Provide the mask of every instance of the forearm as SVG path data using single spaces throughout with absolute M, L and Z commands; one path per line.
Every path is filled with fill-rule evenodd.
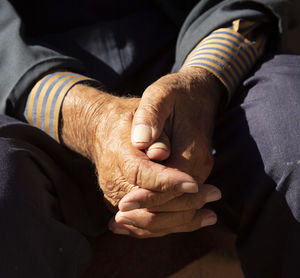
M 97 133 L 96 130 L 101 123 L 100 120 L 106 121 L 107 119 L 103 112 L 106 111 L 107 107 L 114 97 L 100 90 L 81 84 L 77 84 L 69 91 L 65 98 L 62 106 L 61 121 L 61 138 L 64 144 L 70 148 L 92 160 L 94 160 L 95 144 L 95 137 Z M 99 120 L 96 122 L 95 119 Z

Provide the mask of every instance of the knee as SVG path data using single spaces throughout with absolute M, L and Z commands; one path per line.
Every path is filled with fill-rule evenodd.
M 300 56 L 286 55 L 278 55 L 271 60 L 264 63 L 260 69 L 248 80 L 248 84 L 256 84 L 249 89 L 244 105 L 250 132 L 257 144 L 263 159 L 267 172 L 281 171 L 281 173 L 293 171 L 299 171 L 300 165 L 300 150 L 299 146 L 300 138 L 300 115 L 299 111 L 300 103 Z
M 0 182 L 0 202 L 2 207 L 4 206 L 8 209 L 13 209 L 17 206 L 24 206 L 43 207 L 43 201 L 47 191 L 46 189 L 50 187 L 51 183 L 47 176 L 45 175 L 34 154 L 34 149 L 30 149 L 29 144 L 20 140 L 0 137 L 0 173 L 1 177 Z
M 7 185 L 11 180 L 16 173 L 16 168 L 15 164 L 20 160 L 17 157 L 15 149 L 16 149 L 11 139 L 5 138 L 0 138 L 0 175 L 1 173 L 0 185 L 2 189 L 2 193 L 3 191 L 3 187 Z

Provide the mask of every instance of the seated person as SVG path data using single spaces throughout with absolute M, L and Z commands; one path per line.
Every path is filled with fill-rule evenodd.
M 0 124 L 0 193 L 0 212 L 2 247 L 0 253 L 0 277 L 79 277 L 89 264 L 91 253 L 88 242 L 83 235 L 100 235 L 107 227 L 115 233 L 143 238 L 162 236 L 173 233 L 193 231 L 216 223 L 217 215 L 238 234 L 237 246 L 245 277 L 299 277 L 297 254 L 300 247 L 298 241 L 300 213 L 299 204 L 299 120 L 300 57 L 293 55 L 275 54 L 283 41 L 285 19 L 282 14 L 284 2 L 280 0 L 256 1 L 150 1 L 143 3 L 136 1 L 100 1 L 28 2 L 1 0 L 0 5 L 0 89 L 1 111 Z M 205 205 L 221 198 L 222 191 L 222 201 L 213 208 Z

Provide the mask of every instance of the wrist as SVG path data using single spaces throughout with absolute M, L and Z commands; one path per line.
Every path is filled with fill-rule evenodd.
M 94 145 L 96 132 L 99 125 L 103 119 L 105 103 L 106 104 L 111 101 L 112 96 L 94 88 L 85 85 L 79 84 L 73 87 L 68 93 L 65 98 L 62 107 L 61 139 L 63 143 L 71 149 L 94 161 Z
M 195 96 L 203 99 L 203 96 L 208 102 L 211 111 L 215 116 L 218 111 L 222 109 L 224 103 L 227 96 L 227 92 L 225 87 L 219 79 L 213 74 L 209 71 L 203 68 L 199 67 L 185 67 L 180 70 L 179 73 L 185 76 L 188 81 L 190 87 L 190 91 L 195 94 Z

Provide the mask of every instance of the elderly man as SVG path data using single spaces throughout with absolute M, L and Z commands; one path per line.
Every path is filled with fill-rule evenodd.
M 285 4 L 282 0 L 238 1 L 234 0 L 216 1 L 123 1 L 16 1 L 0 0 L 0 67 L 1 112 L 10 116 L 1 116 L 0 129 L 1 164 L 0 199 L 1 230 L 0 277 L 78 277 L 89 263 L 90 251 L 87 241 L 82 234 L 99 235 L 108 227 L 115 233 L 139 237 L 155 237 L 178 232 L 189 232 L 217 222 L 216 212 L 204 205 L 220 199 L 222 191 L 224 205 L 215 206 L 225 223 L 232 223 L 238 234 L 238 250 L 246 277 L 299 277 L 300 272 L 297 256 L 300 249 L 298 237 L 300 231 L 299 188 L 299 80 L 300 68 L 299 57 L 288 55 L 272 55 L 284 41 L 285 19 L 283 15 Z

